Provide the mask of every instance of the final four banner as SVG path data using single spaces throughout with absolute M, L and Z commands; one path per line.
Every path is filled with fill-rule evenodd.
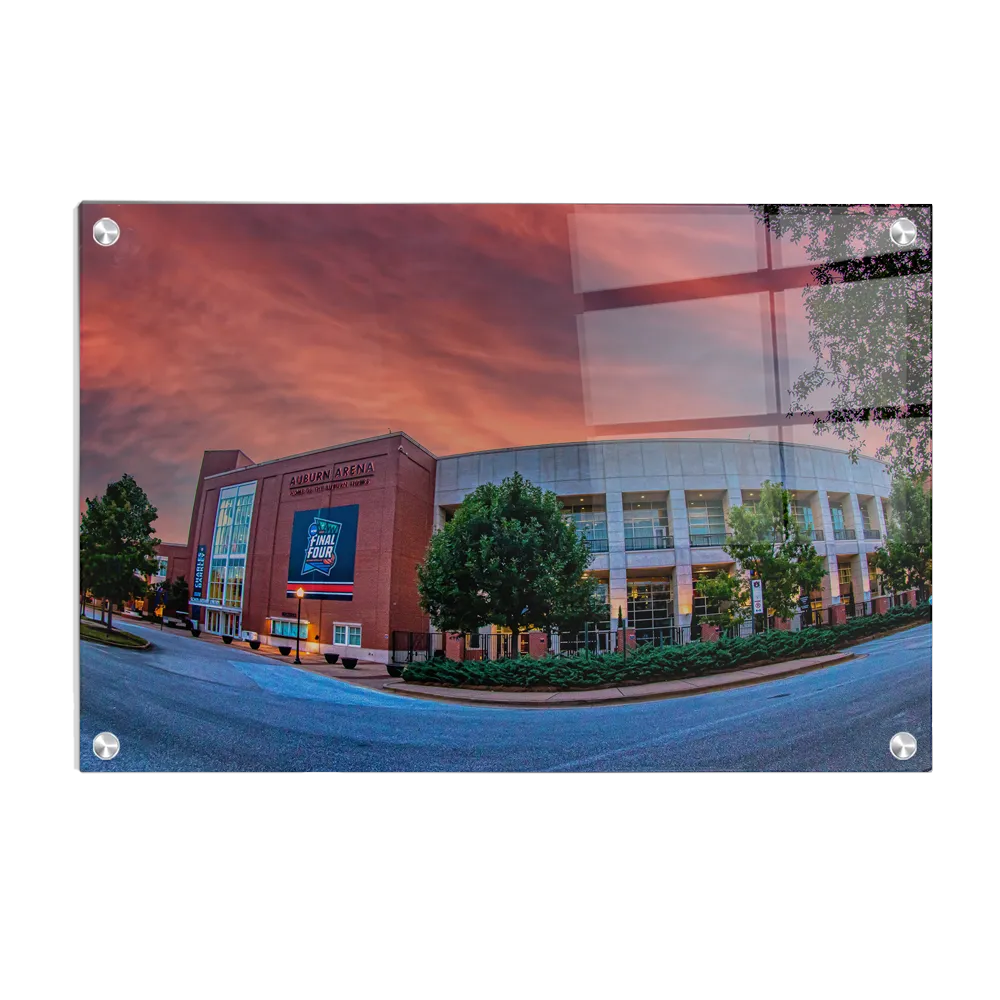
M 307 599 L 352 600 L 354 589 L 354 576 L 359 506 L 355 504 L 337 507 L 295 512 L 294 517 L 288 571 L 286 597 L 295 597 L 297 588 L 302 587 Z

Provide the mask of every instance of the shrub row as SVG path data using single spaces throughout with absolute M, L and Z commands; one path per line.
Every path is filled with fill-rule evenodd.
M 850 619 L 843 625 L 805 628 L 798 632 L 774 630 L 743 638 L 725 638 L 715 642 L 696 642 L 675 646 L 640 646 L 623 655 L 619 653 L 596 655 L 585 652 L 568 656 L 526 657 L 486 661 L 470 660 L 459 662 L 440 657 L 405 665 L 402 679 L 415 683 L 430 683 L 450 686 L 573 689 L 683 678 L 738 668 L 749 665 L 825 654 L 870 636 L 932 617 L 929 603 L 900 607 L 881 615 Z

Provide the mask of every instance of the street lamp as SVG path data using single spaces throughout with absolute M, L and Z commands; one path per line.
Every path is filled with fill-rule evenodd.
M 295 663 L 300 665 L 299 647 L 301 627 L 301 605 L 304 594 L 304 590 L 301 586 L 296 589 L 296 595 L 298 599 L 298 606 L 296 626 L 296 650 Z

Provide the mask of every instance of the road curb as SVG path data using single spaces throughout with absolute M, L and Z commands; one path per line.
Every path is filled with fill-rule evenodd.
M 79 639 L 82 642 L 89 642 L 109 648 L 120 649 L 133 652 L 146 652 L 153 648 L 154 644 L 148 640 L 143 640 L 145 645 L 139 646 L 132 646 L 108 641 L 80 634 Z
M 411 684 L 401 680 L 392 681 L 383 686 L 382 690 L 399 696 L 482 707 L 548 708 L 573 707 L 598 707 L 692 696 L 759 684 L 807 673 L 866 656 L 867 654 L 838 653 L 829 655 L 743 668 L 718 675 L 581 691 L 531 691 L 519 692 L 460 689 Z

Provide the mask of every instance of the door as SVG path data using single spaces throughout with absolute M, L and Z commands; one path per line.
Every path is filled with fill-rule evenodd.
M 240 633 L 240 614 L 216 609 L 210 609 L 207 614 L 206 621 L 206 631 L 213 634 L 224 635 L 239 637 Z
M 846 611 L 849 616 L 854 614 L 853 577 L 850 564 L 841 564 L 838 569 L 841 603 L 846 606 Z

